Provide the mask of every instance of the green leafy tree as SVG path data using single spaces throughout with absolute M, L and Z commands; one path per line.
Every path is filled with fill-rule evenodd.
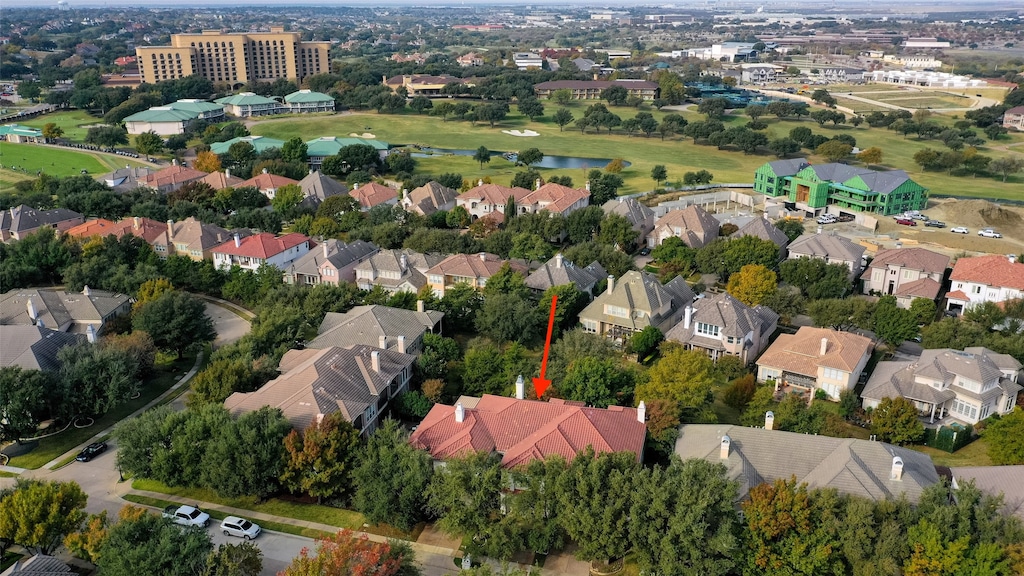
M 431 100 L 425 96 L 420 95 L 415 97 L 410 101 L 409 106 L 412 110 L 418 114 L 421 114 L 433 107 L 433 104 Z
M 573 122 L 574 118 L 572 112 L 565 108 L 559 108 L 552 117 L 555 124 L 559 126 L 560 132 L 564 130 L 564 127 Z
M 767 147 L 777 158 L 784 158 L 800 151 L 800 143 L 790 138 L 777 138 L 769 141 Z
M 743 266 L 740 271 L 730 276 L 727 288 L 728 293 L 748 306 L 754 306 L 762 304 L 777 288 L 777 280 L 775 272 L 759 264 L 749 264 Z
M 258 410 L 246 413 L 218 430 L 203 456 L 200 480 L 201 484 L 215 490 L 219 495 L 230 497 L 250 495 L 263 500 L 280 489 L 279 479 L 285 468 L 285 448 L 283 441 L 293 427 L 279 409 L 265 406 Z M 215 406 L 221 410 L 226 410 L 221 406 Z
M 164 146 L 162 138 L 153 131 L 148 131 L 141 134 L 136 135 L 134 141 L 135 147 L 138 153 L 148 156 L 159 153 L 163 150 Z
M 206 557 L 206 569 L 202 576 L 259 576 L 263 568 L 263 552 L 253 543 L 247 542 L 236 544 L 221 544 Z
M 562 333 L 577 326 L 579 322 L 578 315 L 589 303 L 589 296 L 577 288 L 574 283 L 563 285 L 553 286 L 544 291 L 538 301 L 538 312 L 541 320 L 546 320 L 550 312 L 550 305 L 552 298 L 557 296 L 555 307 L 555 315 L 552 338 L 556 339 L 560 337 Z
M 283 214 L 288 214 L 304 200 L 304 194 L 299 184 L 288 184 L 278 188 L 274 196 L 271 200 L 271 204 L 276 211 Z
M 868 165 L 874 165 L 881 164 L 883 157 L 883 150 L 878 147 L 870 147 L 857 154 L 857 159 Z
M 832 162 L 837 162 L 848 156 L 852 151 L 853 147 L 846 143 L 838 140 L 830 140 L 816 147 L 815 153 L 825 157 Z
M 528 341 L 535 337 L 539 329 L 540 320 L 541 316 L 535 304 L 515 294 L 499 294 L 488 295 L 485 299 L 475 318 L 475 325 L 478 331 L 490 337 L 498 342 L 507 342 L 511 341 L 522 342 Z
M 872 423 L 872 433 L 878 436 L 880 440 L 899 445 L 915 442 L 921 438 L 924 433 L 924 428 L 918 418 L 918 410 L 911 401 L 902 397 L 892 398 L 886 398 L 882 399 L 871 415 Z
M 517 107 L 519 112 L 530 119 L 531 121 L 535 121 L 539 117 L 543 116 L 544 112 L 544 106 L 540 101 L 533 97 L 529 97 L 520 100 Z
M 1024 464 L 1024 447 L 1019 440 L 1024 432 L 1024 408 L 1017 406 L 1014 411 L 990 422 L 983 433 L 988 445 L 988 453 L 995 465 L 1013 465 Z
M 937 308 L 934 301 L 926 298 L 914 298 L 911 303 L 909 310 L 911 315 L 919 325 L 922 324 L 926 325 L 932 323 L 935 319 L 937 312 Z
M 558 104 L 563 106 L 567 104 L 573 100 L 572 91 L 568 89 L 559 89 L 554 91 L 549 95 L 549 99 L 553 100 Z
M 664 340 L 664 334 L 655 326 L 647 326 L 635 333 L 630 337 L 629 344 L 629 348 L 637 354 L 639 361 L 644 362 L 656 351 L 658 347 Z
M 716 120 L 724 116 L 727 105 L 727 101 L 723 98 L 703 98 L 698 106 L 697 111 L 698 113 L 703 114 L 710 120 Z
M 652 179 L 656 181 L 656 185 L 660 186 L 660 183 L 668 178 L 667 170 L 664 165 L 659 165 L 654 166 L 651 171 L 651 175 Z
M 457 342 L 453 339 L 427 332 L 423 336 L 423 349 L 416 361 L 416 367 L 424 379 L 441 378 L 447 374 L 452 363 L 461 359 L 462 353 Z
M 648 380 L 640 384 L 636 387 L 635 397 L 640 400 L 656 399 L 673 401 L 681 409 L 685 408 L 698 409 L 702 407 L 708 402 L 711 388 L 715 381 L 712 361 L 705 353 L 694 350 L 673 349 L 654 364 L 648 373 Z
M 577 544 L 579 548 L 577 555 L 581 559 L 606 562 L 623 557 L 630 548 L 630 511 L 639 465 L 634 454 L 627 452 L 594 454 L 593 448 L 589 447 L 574 458 L 568 469 L 558 480 L 558 499 L 562 509 L 560 519 L 566 532 Z
M 426 511 L 426 492 L 433 474 L 433 467 L 430 455 L 409 445 L 406 435 L 396 421 L 388 419 L 371 434 L 364 449 L 360 452 L 357 464 L 352 474 L 356 489 L 353 502 L 356 509 L 365 514 L 368 520 L 375 524 L 388 524 L 407 531 L 424 518 Z
M 102 415 L 112 408 L 124 402 L 138 388 L 139 362 L 129 354 L 119 350 L 93 346 L 86 342 L 64 347 L 57 353 L 60 364 L 59 377 L 59 391 L 54 395 L 59 398 L 57 408 L 59 414 L 65 417 L 81 415 L 94 416 Z
M 212 320 L 206 313 L 205 304 L 197 298 L 185 292 L 175 291 L 163 294 L 155 300 L 136 311 L 133 317 L 133 328 L 149 333 L 158 349 L 175 351 L 180 359 L 186 349 L 207 342 L 213 341 L 216 335 Z
M 481 170 L 483 169 L 483 165 L 490 162 L 491 158 L 490 152 L 485 146 L 480 146 L 476 151 L 473 157 L 474 160 L 478 162 Z
M 570 365 L 564 378 L 557 388 L 559 395 L 565 399 L 583 402 L 596 407 L 603 408 L 615 404 L 621 404 L 623 396 L 628 396 L 632 383 L 632 376 L 619 367 L 617 361 L 606 358 L 602 359 L 585 357 Z
M 196 528 L 183 529 L 158 515 L 143 513 L 130 519 L 124 519 L 112 526 L 101 550 L 99 565 L 104 575 L 117 576 L 137 576 L 143 574 L 159 574 L 169 576 L 193 576 L 203 573 L 206 566 L 206 560 L 213 547 L 208 533 L 204 530 Z
M 128 140 L 127 133 L 123 128 L 115 126 L 100 126 L 89 128 L 85 140 L 86 143 L 106 147 L 113 147 L 119 145 L 128 145 Z
M 500 495 L 504 487 L 499 459 L 494 453 L 474 452 L 463 457 L 448 460 L 445 467 L 436 470 L 425 493 L 430 512 L 438 517 L 437 527 L 449 535 L 457 536 L 486 537 L 500 518 Z
M 607 101 L 610 105 L 617 106 L 625 105 L 627 99 L 629 95 L 628 91 L 623 86 L 613 85 L 603 90 L 601 94 L 601 98 Z
M 291 162 L 305 164 L 308 159 L 308 146 L 301 138 L 296 136 L 285 142 L 281 149 L 281 159 L 287 162 Z
M 566 462 L 558 456 L 551 456 L 543 460 L 535 459 L 508 472 L 518 490 L 504 494 L 507 514 L 514 524 L 523 527 L 523 545 L 528 549 L 539 551 L 559 549 L 564 545 L 565 537 L 559 517 L 561 511 L 558 501 L 558 481 L 566 470 Z
M 520 151 L 517 156 L 517 164 L 528 166 L 542 161 L 545 155 L 537 148 L 527 148 L 527 149 Z
M 0 368 L 0 414 L 5 415 L 0 421 L 0 442 L 18 441 L 22 437 L 35 432 L 42 417 L 46 415 L 51 393 L 55 384 L 50 376 L 43 371 L 23 369 L 17 365 Z
M 11 541 L 42 554 L 50 554 L 61 544 L 65 536 L 78 529 L 87 516 L 84 511 L 87 496 L 76 482 L 52 482 L 18 479 L 13 490 L 5 494 L 0 493 L 0 539 Z
M 321 421 L 312 423 L 301 434 L 294 430 L 285 438 L 286 462 L 281 478 L 282 484 L 293 493 L 307 493 L 321 501 L 324 497 L 330 499 L 347 496 L 352 490 L 351 474 L 358 457 L 359 434 L 339 411 L 325 416 Z
M 44 125 L 42 129 L 43 137 L 48 141 L 50 141 L 61 138 L 64 134 L 63 129 L 55 123 L 49 122 Z
M 994 172 L 1002 175 L 1002 182 L 1006 182 L 1007 178 L 1011 175 L 1019 173 L 1022 170 L 1024 170 L 1024 157 L 1012 155 L 994 159 L 989 163 L 989 168 Z M 917 162 L 916 153 L 915 155 L 915 162 Z
M 873 325 L 875 334 L 893 351 L 905 341 L 918 334 L 917 318 L 910 310 L 899 308 L 894 296 L 883 296 L 879 301 L 875 309 Z

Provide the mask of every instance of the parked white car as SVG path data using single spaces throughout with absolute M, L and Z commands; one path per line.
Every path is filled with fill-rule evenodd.
M 164 509 L 163 516 L 171 519 L 176 524 L 187 526 L 195 526 L 204 528 L 209 524 L 210 516 L 196 507 L 185 505 L 178 506 L 174 505 L 170 505 Z
M 234 536 L 249 540 L 254 539 L 259 534 L 261 530 L 260 526 L 248 520 L 234 516 L 229 516 L 222 520 L 221 525 L 222 532 L 226 536 Z
M 818 217 L 816 222 L 819 224 L 829 224 L 834 223 L 838 221 L 837 217 L 831 214 L 825 214 Z
M 1002 236 L 1001 234 L 992 229 L 983 229 L 978 232 L 979 236 L 990 238 L 1001 238 Z
M 959 226 L 958 227 L 954 227 L 950 229 L 950 232 L 955 233 L 963 234 L 967 234 L 969 233 L 969 229 L 965 227 Z

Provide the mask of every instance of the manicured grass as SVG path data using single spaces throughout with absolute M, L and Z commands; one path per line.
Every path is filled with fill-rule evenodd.
M 986 440 L 982 437 L 976 440 L 952 454 L 945 451 L 925 446 L 908 446 L 912 449 L 929 455 L 937 466 L 957 467 L 974 466 L 991 466 L 993 463 L 987 452 L 988 448 Z
M 0 142 L 0 161 L 5 167 L 18 166 L 20 170 L 16 173 L 33 179 L 38 171 L 54 176 L 71 176 L 80 174 L 83 168 L 93 177 L 128 165 L 139 166 L 143 164 L 124 157 L 79 150 L 30 144 L 17 144 Z
M 39 440 L 38 446 L 31 452 L 12 458 L 8 465 L 30 469 L 36 469 L 83 443 L 104 429 L 119 422 L 133 412 L 146 405 L 173 385 L 181 375 L 189 370 L 195 361 L 195 356 L 187 356 L 182 359 L 157 364 L 154 374 L 142 389 L 140 397 L 117 406 L 102 417 L 96 419 L 94 425 L 81 429 L 71 427 L 59 434 Z
M 9 191 L 18 182 L 34 179 L 34 172 L 32 175 L 5 169 L 0 169 L 0 191 Z
M 726 404 L 723 399 L 724 394 L 729 385 L 723 385 L 715 388 L 713 392 L 714 396 L 714 400 L 712 408 L 716 415 L 719 423 L 739 425 L 742 412 Z
M 662 141 L 658 134 L 650 137 L 588 132 L 584 134 L 569 128 L 561 132 L 549 119 L 558 106 L 545 101 L 547 115 L 534 123 L 513 111 L 505 121 L 493 128 L 485 124 L 451 120 L 445 122 L 435 117 L 410 114 L 384 115 L 370 112 L 257 124 L 251 128 L 252 133 L 286 140 L 296 135 L 306 140 L 321 136 L 346 136 L 352 132 L 362 133 L 367 125 L 377 138 L 392 144 L 414 144 L 444 148 L 474 149 L 482 145 L 492 150 L 511 151 L 537 146 L 544 154 L 600 158 L 621 158 L 633 163 L 620 174 L 625 180 L 622 194 L 652 190 L 654 183 L 650 178 L 651 168 L 659 163 L 666 166 L 670 182 L 680 180 L 685 172 L 706 169 L 714 174 L 716 182 L 752 182 L 754 171 L 764 163 L 776 159 L 769 155 L 748 155 L 732 150 L 719 150 L 713 146 L 694 145 L 690 139 L 680 136 Z M 914 153 L 923 148 L 944 149 L 941 142 L 906 138 L 892 131 L 862 126 L 820 127 L 812 121 L 766 119 L 769 125 L 766 133 L 770 139 L 786 136 L 793 127 L 804 126 L 829 137 L 841 133 L 853 135 L 862 149 L 876 145 L 884 150 L 884 166 L 906 170 L 912 179 L 940 194 L 1016 199 L 1024 199 L 1023 176 L 1017 175 L 1004 184 L 997 179 L 948 177 L 943 173 L 922 172 L 912 159 Z M 432 173 L 457 172 L 473 180 L 489 176 L 497 183 L 507 183 L 516 170 L 497 157 L 482 169 L 468 157 L 446 156 L 419 159 L 419 170 Z M 570 175 L 576 185 L 582 185 L 586 174 L 581 170 L 541 170 L 541 176 Z M 538 137 L 515 137 L 501 132 L 509 129 L 529 129 L 541 133 Z M 727 126 L 746 124 L 750 119 L 741 115 L 730 115 L 723 120 Z M 636 114 L 632 108 L 612 107 L 612 111 L 626 119 Z M 1024 141 L 1024 135 L 1015 134 L 999 142 L 999 146 Z M 1006 156 L 1008 151 L 982 148 L 981 153 L 995 157 Z M 568 107 L 576 117 L 582 117 L 585 104 L 573 104 Z M 680 113 L 690 121 L 704 119 L 693 110 Z M 810 154 L 809 161 L 824 164 L 825 159 Z M 653 111 L 656 119 L 664 116 L 663 112 Z
M 78 142 L 84 142 L 88 130 L 87 126 L 103 124 L 103 119 L 93 116 L 84 110 L 66 110 L 44 115 L 18 123 L 26 126 L 41 129 L 48 123 L 54 123 L 64 130 L 63 138 Z
M 263 529 L 278 532 L 286 533 L 309 538 L 321 538 L 333 536 L 332 534 L 324 531 L 292 525 L 291 524 L 261 520 L 257 523 Z M 170 501 L 133 494 L 128 494 L 121 497 L 125 500 L 138 504 L 155 508 L 162 511 L 165 507 L 176 504 Z M 216 510 L 203 510 L 210 514 L 211 518 L 218 520 L 222 520 L 229 515 Z M 216 525 L 212 527 L 216 530 Z
M 864 114 L 876 111 L 886 112 L 892 109 L 880 105 L 862 102 L 862 101 L 850 99 L 837 94 L 834 96 L 840 105 L 851 109 L 858 113 Z
M 16 474 L 11 472 L 1 471 L 0 472 L 0 478 L 13 478 L 19 476 Z

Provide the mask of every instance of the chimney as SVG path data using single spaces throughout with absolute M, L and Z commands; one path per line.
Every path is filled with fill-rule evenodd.
M 407 272 L 408 266 L 408 258 L 406 254 L 402 254 L 400 258 L 400 269 L 403 274 Z
M 91 344 L 96 343 L 97 337 L 96 331 L 94 325 L 90 324 L 87 327 L 87 341 Z
M 478 186 L 482 186 L 484 183 L 482 179 L 479 179 L 478 182 Z
M 608 275 L 607 280 L 607 286 L 606 293 L 610 294 L 613 292 L 615 279 L 613 275 Z
M 486 262 L 486 254 L 485 252 L 481 252 L 477 255 L 479 255 L 480 260 Z
M 556 268 L 562 268 L 563 266 L 563 257 L 561 253 L 560 252 L 555 255 L 555 264 Z
M 819 356 L 823 356 L 827 354 L 828 344 L 828 337 L 822 337 L 820 347 Z
M 87 286 L 89 285 L 85 285 L 82 292 L 83 295 L 87 296 L 87 297 L 91 295 L 91 292 L 89 287 Z
M 821 234 L 823 230 L 823 228 L 822 226 L 818 226 L 816 232 L 817 234 Z
M 902 247 L 902 242 L 899 242 L 899 241 L 895 243 L 895 248 L 897 249 L 901 249 Z
M 1009 262 L 1012 264 L 1016 263 L 1017 257 L 1017 255 L 1013 254 L 1009 254 L 1008 257 Z
M 765 424 L 764 428 L 769 431 L 774 429 L 774 413 L 771 411 L 767 411 L 765 417 Z
M 637 418 L 638 422 L 645 423 L 646 419 L 646 405 L 644 401 L 641 401 L 637 408 Z
M 515 398 L 521 400 L 525 399 L 525 384 L 523 376 L 520 374 L 517 378 L 515 385 Z
M 409 192 L 408 188 L 403 188 L 402 191 L 402 198 L 404 199 L 408 198 Z
M 325 416 L 323 413 L 317 413 L 316 416 L 316 423 L 319 424 L 322 422 Z
M 263 168 L 262 170 L 262 174 L 268 174 L 268 172 L 267 168 Z
M 892 460 L 892 467 L 890 476 L 890 480 L 901 481 L 902 479 L 904 464 L 902 458 L 898 456 L 894 456 Z
M 586 191 L 590 192 L 591 190 L 591 184 L 589 180 L 587 180 L 585 184 L 585 187 Z M 621 198 L 620 201 L 621 203 Z
M 326 240 L 322 243 L 322 249 L 323 257 L 326 258 L 328 257 L 328 244 Z
M 38 317 L 38 314 L 33 301 L 31 297 L 29 297 L 26 303 L 27 308 L 27 312 L 31 320 L 32 320 L 34 324 Z
M 42 329 L 46 328 L 44 320 L 41 317 L 37 322 L 37 327 Z
M 398 352 L 402 353 L 406 353 L 406 344 L 404 335 L 397 336 Z
M 537 178 L 535 181 L 535 190 L 539 189 L 541 186 L 541 179 Z
M 224 170 L 225 176 L 225 180 L 230 179 L 231 176 L 230 169 L 228 168 Z
M 237 232 L 233 235 L 235 247 L 240 247 L 241 239 L 239 234 Z
M 766 220 L 770 219 L 769 218 L 769 216 L 767 212 L 763 212 L 763 218 Z
M 140 218 L 138 217 L 133 217 L 133 228 L 137 230 L 140 226 Z
M 308 171 L 308 174 L 311 175 L 315 172 L 314 171 L 311 167 Z
M 693 311 L 693 307 L 688 305 L 684 310 L 684 329 L 689 329 L 691 323 Z
M 728 459 L 730 453 L 731 439 L 728 435 L 724 435 L 721 440 L 720 449 L 720 459 L 724 460 Z
M 465 416 L 465 411 L 463 406 L 461 402 L 458 402 L 455 407 L 455 420 L 458 424 L 464 422 Z
M 371 365 L 374 372 L 379 373 L 380 371 L 380 364 L 379 351 L 371 351 Z
M 178 166 L 177 159 L 172 159 L 172 166 Z
M 425 304 L 423 300 L 422 299 L 418 299 L 416 304 L 416 308 L 417 312 L 422 313 L 426 312 L 425 311 Z
M 173 228 L 174 222 L 172 219 L 168 219 L 167 222 L 168 230 L 169 234 L 173 234 Z
M 387 347 L 387 336 L 385 335 L 380 335 L 378 339 L 379 346 L 377 346 L 381 349 L 386 349 Z
M 357 182 L 355 183 L 353 183 L 353 190 L 358 190 L 359 188 L 359 183 Z

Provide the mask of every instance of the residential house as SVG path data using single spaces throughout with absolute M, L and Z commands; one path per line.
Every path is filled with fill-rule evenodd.
M 348 193 L 359 202 L 365 212 L 375 206 L 383 204 L 394 205 L 398 203 L 398 194 L 396 189 L 374 182 L 370 182 L 361 185 L 357 183 L 353 185 L 353 189 Z
M 738 238 L 746 236 L 752 236 L 764 240 L 773 242 L 779 249 L 780 259 L 784 258 L 786 253 L 786 249 L 789 244 L 789 239 L 787 235 L 780 230 L 772 223 L 767 219 L 767 212 L 764 218 L 754 218 L 740 228 L 729 237 L 732 238 Z
M 128 234 L 135 236 L 146 241 L 160 258 L 166 258 L 173 250 L 167 224 L 143 217 L 132 217 L 123 219 L 115 223 L 115 229 L 114 234 L 119 238 Z
M 479 398 L 464 396 L 454 405 L 435 404 L 408 440 L 416 448 L 427 451 L 438 462 L 476 452 L 498 453 L 502 466 L 509 469 L 553 456 L 569 461 L 589 447 L 596 453 L 631 452 L 642 461 L 646 428 L 645 419 L 646 409 L 643 403 L 637 408 L 613 406 L 604 409 L 588 407 L 582 403 L 553 398 L 547 401 L 524 400 L 520 381 L 516 398 L 488 395 Z
M 541 186 L 538 181 L 537 188 L 516 202 L 519 214 L 536 213 L 543 211 L 567 216 L 571 213 L 589 205 L 590 196 L 589 183 L 586 189 L 575 189 L 555 183 L 546 183 Z
M 654 228 L 646 237 L 648 247 L 653 248 L 661 245 L 667 238 L 678 237 L 688 246 L 695 249 L 701 248 L 715 240 L 719 236 L 720 222 L 704 209 L 697 205 L 692 205 L 680 210 L 671 210 L 655 222 Z
M 715 362 L 724 355 L 737 357 L 746 365 L 751 364 L 767 346 L 777 327 L 779 315 L 765 306 L 750 307 L 726 292 L 721 292 L 697 298 L 684 309 L 683 319 L 665 333 L 665 339 L 681 343 L 687 349 L 705 351 Z
M 1002 120 L 1002 127 L 1009 129 L 1014 129 L 1018 131 L 1024 131 L 1024 106 L 1016 106 L 1005 111 Z
M 145 186 L 144 181 L 147 176 L 156 171 L 146 167 L 135 167 L 127 166 L 101 176 L 97 179 L 102 181 L 116 192 L 121 193 L 128 192 L 136 188 Z
M 538 98 L 547 98 L 557 90 L 569 90 L 573 100 L 593 100 L 600 99 L 605 90 L 613 86 L 619 86 L 625 88 L 630 96 L 638 97 L 645 101 L 652 101 L 658 97 L 660 90 L 658 83 L 645 80 L 629 79 L 618 79 L 616 80 L 561 80 L 547 81 L 534 85 L 534 92 Z
M 1024 485 L 1021 481 L 1024 476 L 1024 465 L 1002 465 L 994 466 L 950 467 L 951 487 L 957 490 L 969 483 L 986 495 L 1002 499 L 1002 512 L 1024 521 Z
M 655 212 L 634 198 L 624 198 L 620 197 L 606 202 L 602 207 L 605 214 L 617 214 L 626 218 L 632 225 L 633 229 L 638 232 L 638 242 L 645 242 L 648 235 L 654 229 L 655 221 Z
M 306 142 L 307 146 L 307 157 L 310 169 L 319 170 L 325 157 L 337 155 L 341 148 L 352 145 L 361 144 L 370 146 L 377 150 L 382 161 L 387 156 L 390 145 L 386 142 L 374 139 L 353 137 L 340 138 L 336 137 L 321 137 Z
M 515 65 L 519 70 L 540 69 L 543 67 L 544 59 L 540 54 L 529 52 L 518 52 L 513 54 L 513 60 Z
M 434 266 L 427 270 L 426 275 L 428 283 L 438 297 L 443 297 L 446 290 L 451 288 L 460 283 L 465 283 L 478 290 L 482 290 L 485 286 L 488 279 L 500 270 L 507 262 L 512 270 L 521 273 L 525 276 L 528 272 L 528 268 L 524 265 L 514 262 L 504 260 L 493 254 L 481 252 L 477 254 L 456 254 L 449 256 Z
M 147 187 L 162 193 L 169 193 L 174 191 L 188 183 L 199 180 L 205 177 L 208 173 L 175 164 L 171 166 L 151 173 L 144 177 L 140 182 L 141 186 Z
M 64 232 L 70 237 L 84 240 L 96 236 L 104 237 L 111 234 L 115 234 L 115 223 L 109 220 L 100 218 L 88 220 L 78 225 L 68 229 Z
M 107 291 L 90 289 L 87 285 L 81 292 L 69 292 L 57 289 L 31 288 L 12 289 L 0 296 L 0 326 L 35 325 L 63 332 L 87 334 L 91 331 L 95 336 L 107 322 L 119 315 L 130 311 L 132 299 L 129 295 Z
M 16 124 L 0 125 L 0 141 L 5 141 L 11 143 L 43 143 L 47 140 L 42 136 L 42 131 L 38 129 Z
M 382 350 L 392 349 L 405 354 L 419 355 L 423 348 L 423 336 L 426 332 L 440 333 L 440 323 L 444 315 L 441 311 L 425 310 L 423 301 L 419 299 L 417 310 L 409 310 L 378 305 L 357 306 L 345 313 L 327 313 L 318 330 L 318 336 L 306 346 L 317 349 L 332 347 L 346 348 L 357 345 L 376 347 Z
M 609 275 L 606 290 L 600 294 L 579 314 L 580 322 L 585 331 L 609 337 L 615 340 L 624 340 L 648 326 L 654 326 L 664 333 L 683 318 L 684 309 L 693 302 L 695 294 L 686 282 L 678 276 L 663 286 L 655 275 L 640 271 L 628 271 L 617 280 Z
M 76 212 L 62 208 L 47 210 L 38 210 L 22 204 L 0 211 L 0 241 L 20 240 L 44 227 L 53 228 L 58 232 L 62 232 L 84 222 L 83 216 Z
M 256 116 L 271 115 L 280 113 L 281 103 L 275 99 L 263 96 L 250 92 L 244 92 L 215 100 L 216 103 L 222 105 L 227 113 L 236 117 L 251 117 Z
M 310 207 L 316 207 L 329 197 L 337 195 L 347 194 L 349 190 L 345 185 L 339 182 L 317 170 L 310 170 L 307 176 L 302 179 L 298 183 L 303 193 L 303 198 L 302 205 Z
M 347 243 L 334 239 L 326 239 L 321 243 L 319 248 L 313 249 L 293 261 L 285 270 L 284 279 L 286 283 L 302 285 L 331 284 L 337 285 L 341 282 L 355 282 L 355 267 L 369 258 L 379 250 L 376 245 L 360 240 Z
M 530 193 L 530 190 L 517 187 L 511 188 L 495 184 L 485 184 L 481 181 L 477 186 L 457 196 L 455 205 L 464 207 L 469 213 L 472 220 L 482 217 L 489 216 L 495 213 L 504 214 L 505 206 L 511 196 L 517 204 Z
M 953 267 L 950 277 L 950 290 L 946 295 L 946 310 L 960 313 L 981 302 L 989 302 L 1000 303 L 1024 297 L 1024 263 L 1018 263 L 1015 254 L 1003 255 L 988 255 L 959 258 Z
M 408 211 L 424 216 L 428 216 L 438 211 L 448 211 L 455 207 L 457 198 L 459 195 L 458 191 L 444 186 L 435 181 L 431 181 L 426 184 L 404 194 L 401 200 L 402 206 Z
M 55 373 L 60 369 L 59 351 L 64 347 L 88 341 L 84 334 L 63 332 L 46 327 L 43 322 L 37 325 L 18 325 L 4 326 L 0 331 L 0 367 L 9 367 L 16 366 L 26 370 L 41 370 Z
M 277 139 L 261 136 L 250 135 L 248 136 L 236 137 L 223 142 L 215 142 L 210 145 L 210 150 L 214 153 L 219 155 L 228 154 L 231 146 L 242 141 L 249 144 L 253 147 L 255 153 L 259 154 L 273 148 L 279 149 L 283 148 L 284 141 Z
M 868 265 L 861 277 L 863 281 L 862 293 L 866 294 L 875 293 L 895 296 L 900 307 L 908 309 L 915 298 L 923 298 L 934 301 L 938 298 L 946 270 L 950 260 L 948 256 L 917 247 L 880 250 Z
M 289 94 L 284 97 L 284 104 L 282 112 L 293 113 L 310 113 L 335 112 L 335 99 L 328 95 L 320 92 L 308 90 L 300 90 Z
M 459 65 L 463 67 L 482 66 L 484 62 L 483 58 L 475 52 L 469 52 L 469 53 L 459 56 L 456 60 Z
M 768 411 L 765 429 L 717 424 L 690 424 L 681 426 L 674 453 L 682 459 L 699 458 L 726 467 L 728 477 L 739 483 L 738 500 L 747 500 L 751 489 L 764 483 L 795 478 L 797 484 L 806 484 L 809 490 L 831 488 L 841 493 L 876 501 L 897 500 L 904 496 L 912 503 L 916 502 L 927 488 L 939 481 L 939 476 L 929 456 L 911 449 L 880 442 L 773 430 L 774 415 Z
M 355 266 L 356 285 L 363 290 L 372 290 L 375 286 L 379 286 L 389 293 L 403 292 L 418 293 L 421 288 L 427 284 L 426 272 L 444 260 L 446 256 L 435 254 L 423 254 L 407 249 L 392 249 L 379 251 Z
M 593 296 L 598 283 L 606 278 L 607 273 L 601 265 L 596 261 L 585 267 L 579 267 L 572 262 L 563 258 L 562 253 L 557 253 L 554 257 L 532 272 L 525 281 L 526 286 L 538 292 L 542 292 L 552 287 L 566 285 L 572 283 L 579 290 L 589 296 Z
M 394 76 L 390 78 L 384 77 L 382 82 L 393 91 L 403 86 L 406 90 L 408 97 L 422 96 L 435 96 L 442 95 L 445 87 L 450 84 L 458 84 L 468 89 L 475 85 L 472 79 L 461 78 L 443 74 L 439 75 L 417 74 Z
M 230 269 L 235 264 L 243 269 L 255 272 L 263 264 L 273 265 L 283 271 L 294 261 L 306 254 L 315 244 L 306 236 L 296 233 L 286 234 L 278 237 L 266 232 L 242 238 L 239 234 L 235 234 L 234 238 L 223 243 L 211 250 L 215 267 L 222 270 Z
M 230 175 L 230 169 L 226 169 L 222 172 L 213 172 L 208 174 L 198 181 L 208 185 L 216 191 L 228 188 L 234 188 L 242 185 L 244 179 Z
M 0 576 L 60 576 L 64 574 L 70 575 L 75 574 L 67 564 L 55 557 L 46 555 L 38 554 L 24 560 L 18 560 L 6 570 L 0 573 Z
M 804 235 L 796 239 L 788 248 L 789 259 L 802 257 L 823 259 L 829 264 L 842 264 L 849 268 L 851 281 L 862 273 L 865 247 L 846 238 L 833 233 L 825 234 L 821 233 L 819 228 L 819 233 L 811 235 Z
M 213 249 L 227 241 L 231 236 L 227 230 L 216 225 L 202 222 L 191 216 L 177 223 L 170 219 L 167 224 L 174 255 L 185 256 L 197 261 L 213 259 Z M 235 232 L 241 236 L 249 236 L 248 232 L 243 230 Z
M 913 402 L 921 414 L 933 422 L 947 417 L 969 424 L 974 424 L 994 414 L 1006 414 L 1013 411 L 1018 393 L 1024 388 L 1018 382 L 1022 364 L 1011 356 L 997 353 L 983 347 L 968 347 L 962 351 L 950 349 L 925 349 L 917 360 L 879 362 L 861 394 L 864 408 L 876 408 L 883 398 L 903 397 Z
M 273 200 L 276 195 L 278 189 L 288 185 L 298 184 L 298 181 L 279 175 L 269 173 L 263 168 L 263 172 L 239 184 L 239 187 L 246 187 L 250 186 L 256 188 L 269 199 Z
M 841 392 L 845 390 L 852 390 L 858 381 L 874 349 L 873 342 L 869 338 L 848 332 L 842 332 L 830 329 L 804 326 L 798 329 L 796 334 L 781 334 L 757 360 L 757 378 L 759 382 L 774 381 L 777 391 L 787 386 L 807 390 L 812 396 L 816 389 L 822 389 L 832 400 L 838 400 Z
M 743 84 L 759 84 L 757 85 L 769 84 L 777 82 L 779 74 L 784 72 L 784 67 L 770 64 L 750 63 L 740 64 L 741 74 L 741 80 Z
M 280 376 L 253 392 L 245 393 L 235 392 L 223 404 L 235 416 L 268 406 L 280 409 L 295 429 L 303 430 L 328 415 L 339 412 L 363 435 L 368 435 L 377 427 L 379 416 L 387 411 L 390 400 L 408 390 L 415 356 L 392 350 L 382 350 L 371 346 L 357 345 L 350 348 L 329 347 L 322 349 L 290 350 L 284 354 L 279 365 Z

